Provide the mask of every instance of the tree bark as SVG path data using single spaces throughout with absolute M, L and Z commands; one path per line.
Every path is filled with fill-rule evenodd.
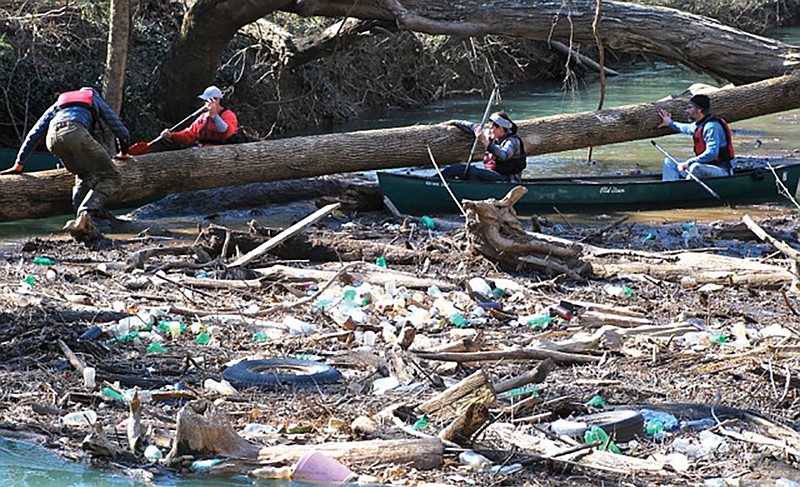
M 112 0 L 110 6 L 109 31 L 106 65 L 102 85 L 103 98 L 116 113 L 120 113 L 124 93 L 125 75 L 127 66 L 131 19 L 130 0 Z
M 222 53 L 238 29 L 276 10 L 294 13 L 305 17 L 326 16 L 391 22 L 411 31 L 459 36 L 481 36 L 502 32 L 505 36 L 591 45 L 595 42 L 592 26 L 596 4 L 595 0 L 576 0 L 571 2 L 519 0 L 468 0 L 452 3 L 447 0 L 403 0 L 402 5 L 397 0 L 319 0 L 315 1 L 265 0 L 242 2 L 231 0 L 198 0 L 185 15 L 181 32 L 160 68 L 161 108 L 158 114 L 165 120 L 176 120 L 194 106 L 196 94 L 213 81 Z M 780 76 L 794 69 L 800 58 L 798 48 L 722 25 L 712 19 L 663 7 L 645 6 L 605 0 L 599 29 L 603 34 L 605 46 L 616 51 L 636 54 L 686 65 L 699 72 L 705 72 L 717 79 L 742 84 Z
M 185 15 L 179 35 L 162 63 L 158 85 L 160 89 L 159 98 L 161 102 L 159 117 L 166 121 L 177 121 L 198 106 L 197 95 L 213 82 L 222 54 L 235 34 L 241 27 L 257 20 L 267 14 L 289 4 L 291 0 L 261 0 L 244 2 L 237 0 L 197 0 Z
M 179 192 L 251 183 L 304 178 L 328 174 L 418 166 L 429 167 L 428 145 L 439 165 L 460 161 L 469 151 L 474 139 L 456 128 L 437 124 L 302 137 L 302 144 L 294 138 L 150 154 L 116 162 L 123 177 L 122 188 L 110 198 L 112 202 L 127 202 Z M 688 98 L 679 98 L 665 101 L 632 105 L 605 110 L 547 117 L 517 122 L 529 156 L 672 134 L 669 128 L 656 128 L 660 121 L 656 110 L 663 108 L 679 114 L 684 109 Z M 13 201 L 14 204 L 0 205 L 0 221 L 42 217 L 70 213 L 70 189 L 74 178 L 64 169 L 0 177 L 0 201 Z M 719 91 L 713 94 L 714 112 L 731 122 L 800 107 L 800 75 L 787 75 L 777 78 Z

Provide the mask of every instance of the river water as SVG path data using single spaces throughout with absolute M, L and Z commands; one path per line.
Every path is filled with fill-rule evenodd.
M 80 464 L 68 463 L 25 442 L 0 438 L 0 486 L 31 487 L 78 487 L 142 485 L 140 481 L 122 477 Z M 588 162 L 586 149 L 530 157 L 526 175 L 534 177 L 543 176 L 605 174 L 630 170 L 660 171 L 661 156 L 648 141 L 634 141 L 594 148 L 592 164 Z M 575 90 L 565 92 L 559 82 L 540 83 L 534 86 L 512 87 L 501 90 L 501 103 L 492 109 L 505 109 L 513 119 L 524 119 L 596 109 L 599 96 L 599 80 L 595 77 L 580 83 Z M 680 68 L 659 64 L 640 63 L 625 70 L 620 76 L 608 77 L 605 108 L 658 100 L 671 94 L 681 93 L 694 83 L 716 84 L 708 77 Z M 796 137 L 800 109 L 733 123 L 731 128 L 751 145 L 736 144 L 737 155 L 760 154 L 765 150 L 791 151 L 800 147 Z M 479 121 L 486 107 L 487 100 L 474 97 L 461 100 L 448 100 L 417 110 L 395 111 L 336 128 L 340 131 L 387 127 L 405 126 L 417 123 L 434 123 L 457 118 Z M 0 224 L 0 243 L 58 231 L 65 221 L 63 217 Z M 302 484 L 284 482 L 256 481 L 249 479 L 188 479 L 160 478 L 156 485 L 181 487 L 206 486 L 297 486 Z M 637 219 L 665 219 L 677 217 L 686 219 L 731 217 L 732 213 L 770 211 L 775 209 L 746 208 L 726 208 L 682 211 L 637 213 Z M 685 135 L 672 135 L 661 139 L 660 144 L 677 157 L 689 157 L 692 141 Z M 800 43 L 800 29 L 776 31 L 774 37 L 795 44 Z M 758 148 L 752 143 L 756 138 L 763 144 Z M 679 121 L 684 114 L 674 114 Z M 654 113 L 653 123 L 660 121 Z

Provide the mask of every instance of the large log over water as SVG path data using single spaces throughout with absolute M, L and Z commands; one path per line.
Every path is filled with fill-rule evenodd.
M 599 28 L 605 45 L 611 49 L 684 64 L 700 72 L 706 72 L 716 78 L 742 84 L 779 76 L 795 68 L 800 60 L 800 48 L 728 27 L 712 19 L 669 8 L 604 0 Z M 359 0 L 319 0 L 312 2 L 291 2 L 281 9 L 307 15 L 322 15 L 393 21 L 403 28 L 417 32 L 477 37 L 489 34 L 496 34 L 540 40 L 554 39 L 569 44 L 594 45 L 593 23 L 598 2 L 594 0 L 470 0 L 455 2 L 448 0 Z
M 303 178 L 336 173 L 416 166 L 431 166 L 426 146 L 430 146 L 439 165 L 463 160 L 470 151 L 472 137 L 453 127 L 429 125 L 302 137 L 300 145 L 297 138 L 264 141 L 244 144 L 150 154 L 119 162 L 124 187 L 111 199 L 117 203 L 179 192 L 251 183 Z M 633 105 L 606 110 L 548 117 L 518 122 L 529 155 L 535 155 L 672 134 L 670 129 L 656 128 L 660 120 L 656 113 L 658 108 L 665 108 L 676 114 L 683 113 L 688 97 L 659 102 Z M 69 199 L 73 176 L 62 170 L 0 177 L 0 221 L 42 217 L 69 213 Z M 781 77 L 713 93 L 714 112 L 731 122 L 800 107 L 800 74 Z

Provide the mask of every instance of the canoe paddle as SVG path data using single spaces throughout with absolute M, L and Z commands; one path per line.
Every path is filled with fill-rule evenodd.
M 496 94 L 499 89 L 499 85 L 495 84 L 491 93 L 484 113 L 481 122 L 479 131 L 480 129 L 481 133 L 484 129 L 484 126 L 491 110 L 491 107 L 496 97 Z M 462 177 L 466 179 L 471 164 L 472 158 L 476 149 L 478 141 L 477 135 L 476 136 L 471 149 L 464 172 Z
M 723 202 L 722 198 L 712 189 L 700 179 L 690 171 L 686 171 L 689 176 L 715 198 L 721 202 Z M 664 149 L 657 143 L 653 140 L 651 140 L 652 145 L 661 152 L 675 164 L 681 164 L 673 157 Z
M 164 138 L 160 135 L 156 138 L 149 142 L 138 142 L 130 146 L 128 150 L 129 154 L 134 156 L 147 154 L 151 152 L 151 147 Z M 201 114 L 207 110 L 207 107 L 204 105 L 169 129 L 170 133 L 176 130 L 185 123 Z

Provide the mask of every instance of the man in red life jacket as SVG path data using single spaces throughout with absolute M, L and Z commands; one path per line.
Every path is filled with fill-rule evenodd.
M 662 121 L 659 127 L 669 127 L 676 131 L 687 134 L 692 135 L 694 142 L 694 157 L 682 162 L 675 163 L 672 159 L 666 158 L 662 165 L 662 180 L 667 181 L 690 177 L 687 170 L 700 179 L 712 177 L 725 177 L 733 174 L 734 160 L 735 156 L 730 128 L 725 120 L 711 115 L 711 103 L 709 97 L 701 93 L 692 97 L 686 109 L 686 115 L 691 123 L 682 123 L 673 121 L 669 112 L 662 109 L 658 111 Z
M 166 128 L 160 135 L 165 139 L 182 146 L 197 145 L 201 147 L 228 143 L 238 130 L 238 121 L 236 115 L 230 110 L 221 106 L 222 92 L 217 86 L 210 86 L 198 97 L 205 102 L 207 110 L 203 113 L 186 129 L 172 133 Z
M 22 172 L 24 164 L 42 138 L 46 136 L 45 140 L 48 150 L 60 159 L 66 169 L 75 175 L 75 182 L 72 193 L 72 209 L 76 214 L 77 218 L 68 222 L 64 229 L 72 234 L 79 241 L 90 242 L 103 237 L 96 229 L 93 218 L 110 216 L 105 207 L 108 198 L 121 184 L 121 176 L 105 148 L 95 137 L 95 130 L 101 122 L 105 123 L 115 136 L 120 153 L 115 157 L 120 159 L 129 158 L 130 132 L 114 111 L 93 88 L 85 87 L 78 90 L 61 93 L 55 103 L 46 110 L 27 135 L 20 148 L 13 166 L 0 174 L 14 174 Z

